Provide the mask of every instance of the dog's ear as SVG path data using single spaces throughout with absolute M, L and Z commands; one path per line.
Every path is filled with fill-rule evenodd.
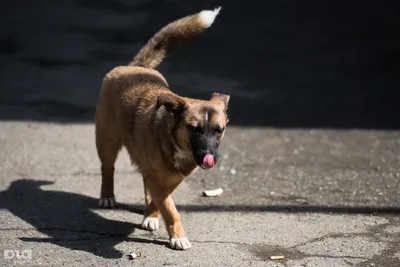
M 225 112 L 228 108 L 229 101 L 230 99 L 230 95 L 223 94 L 217 93 L 213 93 L 211 97 L 210 101 L 218 102 L 222 102 L 224 105 L 224 110 Z
M 162 106 L 164 106 L 167 111 L 167 112 L 171 113 L 176 117 L 180 116 L 182 113 L 185 107 L 186 103 L 183 99 L 177 96 L 170 94 L 166 95 L 163 95 L 158 97 L 156 107 L 156 109 L 158 109 Z

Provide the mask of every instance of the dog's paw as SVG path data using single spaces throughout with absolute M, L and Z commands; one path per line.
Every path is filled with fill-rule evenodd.
M 98 205 L 99 207 L 108 208 L 112 208 L 110 209 L 116 208 L 116 202 L 115 197 L 103 197 L 99 199 L 99 201 Z
M 187 237 L 184 237 L 180 238 L 171 238 L 170 240 L 170 244 L 173 249 L 180 250 L 185 250 L 190 248 L 191 247 L 191 243 L 189 241 Z
M 145 217 L 143 220 L 142 224 L 142 228 L 143 228 L 149 231 L 154 231 L 158 229 L 159 227 L 159 218 L 149 217 Z

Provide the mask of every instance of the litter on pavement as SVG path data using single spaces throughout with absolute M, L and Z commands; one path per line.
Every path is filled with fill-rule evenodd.
M 135 259 L 142 256 L 142 253 L 138 251 L 135 249 L 135 250 L 130 252 L 129 254 L 131 257 L 131 259 Z
M 284 260 L 285 259 L 284 256 L 280 256 L 282 255 L 278 256 L 271 256 L 269 257 L 271 261 L 272 260 Z
M 222 188 L 218 188 L 218 189 L 211 190 L 207 190 L 203 191 L 203 194 L 208 197 L 215 197 L 219 196 L 223 193 L 223 189 Z

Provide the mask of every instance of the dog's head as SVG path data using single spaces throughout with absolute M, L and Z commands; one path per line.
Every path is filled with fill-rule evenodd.
M 210 169 L 218 162 L 219 156 L 218 150 L 220 143 L 224 136 L 226 127 L 228 122 L 227 111 L 230 96 L 217 93 L 213 93 L 209 101 L 185 98 L 171 94 L 160 96 L 157 102 L 157 108 L 164 106 L 167 111 L 175 118 L 175 126 L 172 134 L 174 135 L 175 141 L 180 148 L 187 151 L 190 150 L 197 165 L 204 169 Z

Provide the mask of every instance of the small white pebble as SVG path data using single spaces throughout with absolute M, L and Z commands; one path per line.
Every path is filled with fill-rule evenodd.
M 234 175 L 236 174 L 236 170 L 232 168 L 230 171 L 231 174 Z

